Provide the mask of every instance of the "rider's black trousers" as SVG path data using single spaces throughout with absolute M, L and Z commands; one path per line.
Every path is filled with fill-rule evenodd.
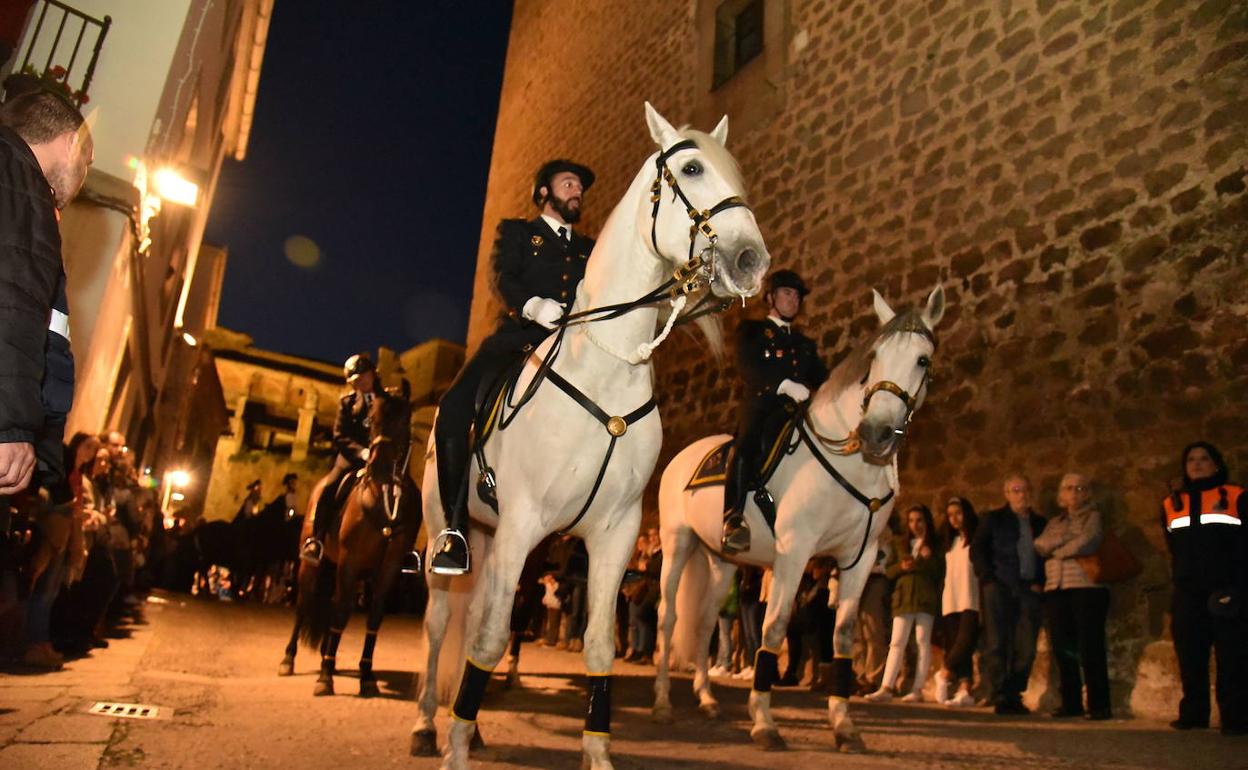
M 739 413 L 738 427 L 732 455 L 728 460 L 725 484 L 725 512 L 742 511 L 748 490 L 756 486 L 756 476 L 785 423 L 792 415 L 795 408 L 794 402 L 789 397 L 771 393 L 750 397 L 743 403 Z

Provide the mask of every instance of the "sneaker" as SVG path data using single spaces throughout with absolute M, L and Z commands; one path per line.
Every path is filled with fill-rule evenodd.
M 935 693 L 935 700 L 939 703 L 946 703 L 949 699 L 949 692 L 950 680 L 942 675 L 939 671 L 935 677 L 935 682 L 936 686 Z
M 945 705 L 952 707 L 962 708 L 973 707 L 976 702 L 974 697 L 968 691 L 961 690 L 951 699 L 947 701 Z
M 725 666 L 717 665 L 708 670 L 707 674 L 711 677 L 722 677 L 727 676 L 729 672 Z
M 924 701 L 923 694 L 919 691 L 915 690 L 907 694 L 901 698 L 901 702 L 910 703 L 920 703 Z
M 734 678 L 742 680 L 752 680 L 755 674 L 753 666 L 748 666 L 734 675 Z
M 878 703 L 885 703 L 890 702 L 893 698 L 893 693 L 887 688 L 883 688 L 883 687 L 865 696 L 864 696 L 866 700 Z

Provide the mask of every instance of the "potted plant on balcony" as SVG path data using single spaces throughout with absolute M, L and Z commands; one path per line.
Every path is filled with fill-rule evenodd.
M 75 91 L 68 83 L 68 71 L 60 65 L 53 65 L 40 74 L 33 65 L 27 64 L 20 72 L 9 75 L 3 82 L 6 101 L 22 94 L 42 89 L 56 94 L 79 108 L 90 100 L 87 94 L 81 90 Z

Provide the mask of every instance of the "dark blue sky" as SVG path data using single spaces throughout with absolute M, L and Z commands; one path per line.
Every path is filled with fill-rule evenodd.
M 262 348 L 338 362 L 352 353 L 385 345 L 400 351 L 434 336 L 463 342 L 511 13 L 511 0 L 367 0 L 360 2 L 277 2 L 271 25 L 246 161 L 225 161 L 205 238 L 230 250 L 218 324 L 251 335 Z M 285 242 L 298 234 L 318 244 L 321 258 L 315 267 L 299 267 L 288 258 Z

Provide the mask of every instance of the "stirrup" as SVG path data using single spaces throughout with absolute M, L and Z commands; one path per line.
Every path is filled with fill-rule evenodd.
M 320 540 L 314 537 L 309 537 L 302 545 L 299 559 L 313 566 L 319 566 L 323 556 L 324 547 Z
M 750 530 L 742 514 L 738 513 L 728 517 L 724 524 L 721 542 L 721 549 L 724 554 L 730 556 L 750 549 Z
M 400 571 L 404 574 L 418 574 L 422 572 L 423 565 L 421 555 L 418 550 L 414 549 L 405 554 L 401 563 Z
M 463 534 L 455 530 L 447 528 L 440 532 L 431 551 L 434 555 L 430 564 L 430 571 L 435 574 L 453 576 L 467 574 L 470 570 L 470 552 L 467 541 Z M 457 540 L 463 554 L 462 564 L 457 562 L 447 564 L 446 560 L 455 558 L 454 551 Z

